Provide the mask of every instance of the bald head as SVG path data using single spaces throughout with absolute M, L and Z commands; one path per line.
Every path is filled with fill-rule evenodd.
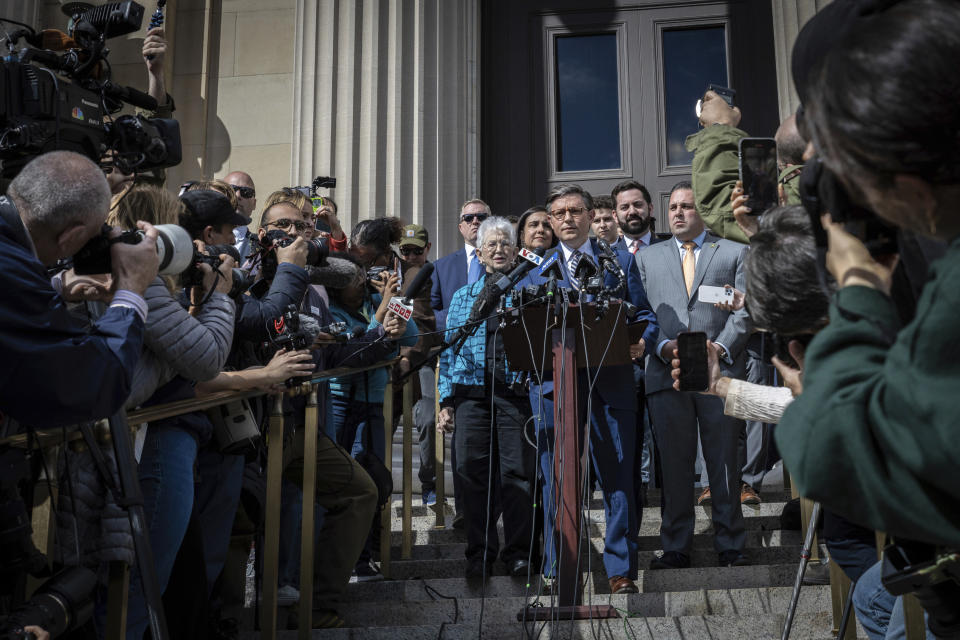
M 251 176 L 243 171 L 235 171 L 228 174 L 224 179 L 226 183 L 235 187 L 239 187 L 242 189 L 235 189 L 238 199 L 238 208 L 244 216 L 251 217 L 256 207 L 255 185 Z
M 792 114 L 782 122 L 775 135 L 775 140 L 777 145 L 778 159 L 779 165 L 784 166 L 789 164 L 796 165 L 803 164 L 803 154 L 806 147 L 806 141 L 801 137 L 796 124 L 796 114 Z

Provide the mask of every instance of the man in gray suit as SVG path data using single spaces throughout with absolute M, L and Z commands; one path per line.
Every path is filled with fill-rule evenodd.
M 660 333 L 645 370 L 647 400 L 661 463 L 663 486 L 663 519 L 660 536 L 665 554 L 651 562 L 651 569 L 688 567 L 694 532 L 694 466 L 696 457 L 698 426 L 713 497 L 712 517 L 720 566 L 748 564 L 741 552 L 745 537 L 740 501 L 740 471 L 737 452 L 738 438 L 744 423 L 724 415 L 722 400 L 694 392 L 676 392 L 672 386 L 670 361 L 674 356 L 678 332 L 701 331 L 707 333 L 708 347 L 716 349 L 724 376 L 744 378 L 747 357 L 744 349 L 752 327 L 745 310 L 730 313 L 699 301 L 698 288 L 703 285 L 720 287 L 733 282 L 738 289 L 744 285 L 743 256 L 747 246 L 709 234 L 696 211 L 691 183 L 683 181 L 672 188 L 669 204 L 669 224 L 674 237 L 635 254 L 647 296 L 660 324 Z

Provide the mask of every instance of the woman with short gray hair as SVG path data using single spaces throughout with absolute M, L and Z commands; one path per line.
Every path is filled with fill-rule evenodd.
M 450 348 L 441 354 L 438 393 L 441 409 L 438 419 L 438 430 L 452 432 L 455 424 L 459 433 L 454 442 L 457 455 L 456 473 L 461 475 L 467 537 L 467 578 L 483 578 L 489 575 L 499 550 L 496 517 L 491 514 L 492 485 L 491 469 L 499 469 L 505 545 L 499 555 L 512 576 L 527 576 L 530 569 L 529 551 L 533 530 L 533 483 L 537 451 L 528 444 L 523 432 L 530 420 L 531 410 L 521 374 L 511 370 L 504 352 L 499 316 L 493 310 L 466 339 L 456 356 Z M 505 217 L 489 217 L 478 229 L 477 258 L 486 269 L 486 276 L 454 293 L 447 316 L 447 340 L 452 339 L 460 327 L 468 323 L 473 305 L 491 276 L 508 272 L 513 266 L 518 252 L 514 227 Z M 498 464 L 493 464 L 491 456 L 497 456 Z

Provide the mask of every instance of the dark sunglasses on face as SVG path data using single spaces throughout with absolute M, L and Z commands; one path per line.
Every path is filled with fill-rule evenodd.
M 488 216 L 484 213 L 480 213 L 476 214 L 464 214 L 461 218 L 461 222 L 465 222 L 469 224 L 473 223 L 475 220 L 479 222 L 483 222 Z
M 424 251 L 423 247 L 403 246 L 399 248 L 401 255 L 407 256 L 412 254 L 418 256 L 423 255 Z
M 287 219 L 280 219 L 276 221 L 267 223 L 268 226 L 274 226 L 282 230 L 290 228 L 292 226 L 298 231 L 302 231 L 307 228 L 307 223 L 303 221 L 295 221 Z
M 242 186 L 236 185 L 231 185 L 235 192 L 241 197 L 246 199 L 250 199 L 255 197 L 255 189 L 251 187 Z

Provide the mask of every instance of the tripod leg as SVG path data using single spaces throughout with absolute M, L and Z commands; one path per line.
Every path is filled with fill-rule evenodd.
M 159 585 L 156 574 L 153 554 L 143 508 L 143 498 L 137 474 L 129 427 L 126 418 L 125 413 L 122 409 L 109 420 L 120 483 L 121 500 L 126 505 L 130 522 L 137 564 L 139 570 L 150 630 L 155 640 L 168 640 L 168 634 Z
M 850 585 L 847 595 L 841 619 L 839 625 L 838 633 L 836 637 L 837 640 L 843 640 L 852 610 L 853 593 L 856 585 L 854 580 Z
M 788 640 L 796 610 L 798 603 L 803 578 L 807 564 L 811 556 L 811 549 L 813 545 L 816 532 L 815 524 L 819 517 L 821 506 L 818 502 L 813 504 L 811 516 L 811 526 L 808 526 L 803 548 L 801 554 L 801 560 L 795 581 L 793 592 L 782 635 L 782 640 Z

